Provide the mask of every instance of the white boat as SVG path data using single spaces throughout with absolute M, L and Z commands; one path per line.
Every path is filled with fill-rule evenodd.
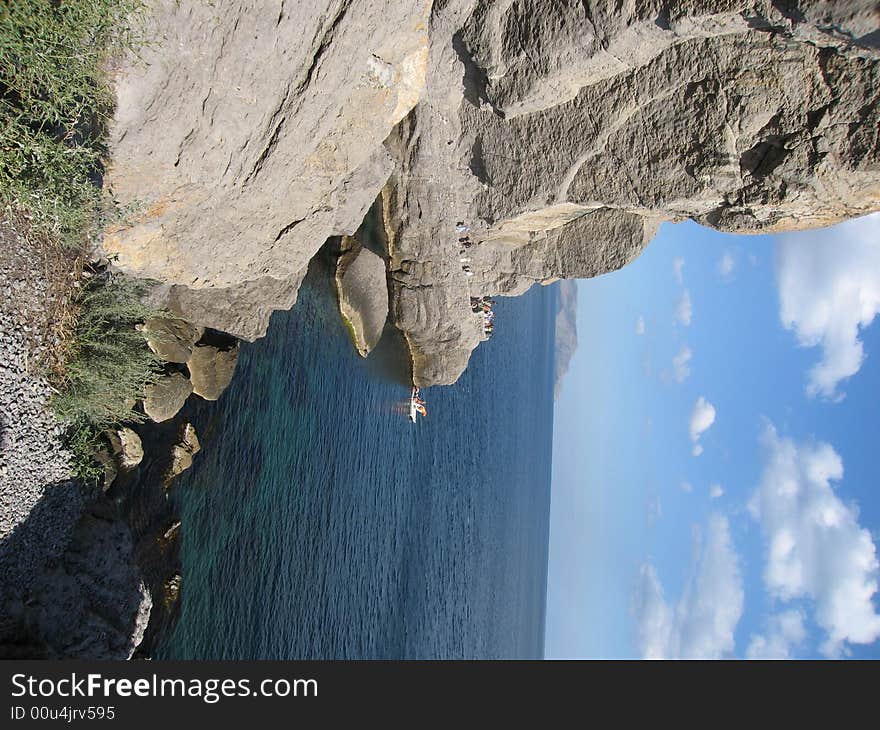
M 417 418 L 418 412 L 417 406 L 418 404 L 418 398 L 420 390 L 418 387 L 413 387 L 411 393 L 409 412 L 409 418 L 413 424 L 415 423 Z

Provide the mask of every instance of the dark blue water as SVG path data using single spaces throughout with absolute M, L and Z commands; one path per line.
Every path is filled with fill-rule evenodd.
M 293 311 L 275 314 L 267 337 L 242 349 L 236 377 L 219 402 L 197 407 L 194 419 L 204 447 L 193 468 L 180 479 L 177 497 L 182 523 L 182 611 L 176 629 L 157 654 L 164 658 L 454 658 L 541 657 L 543 650 L 551 468 L 554 287 L 535 287 L 523 297 L 497 302 L 495 336 L 477 349 L 466 373 L 454 387 L 424 389 L 430 415 L 413 426 L 403 414 L 409 392 L 393 372 L 394 348 L 386 343 L 365 362 L 356 355 L 338 315 L 325 266 L 314 262 Z

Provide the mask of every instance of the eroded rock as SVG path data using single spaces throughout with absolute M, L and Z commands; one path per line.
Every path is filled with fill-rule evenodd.
M 880 209 L 877 3 L 811 0 L 633 0 L 622 5 L 562 0 L 453 0 L 424 4 L 388 0 L 316 0 L 273 18 L 230 5 L 219 17 L 200 3 L 161 1 L 152 16 L 159 42 L 146 53 L 146 66 L 128 68 L 120 75 L 111 184 L 120 202 L 150 201 L 135 225 L 110 231 L 104 244 L 125 271 L 166 281 L 174 307 L 192 321 L 251 338 L 264 332 L 272 308 L 291 306 L 308 261 L 329 235 L 352 235 L 380 191 L 392 282 L 391 315 L 411 345 L 416 384 L 454 383 L 482 337 L 468 305 L 470 295 L 520 293 L 536 282 L 606 273 L 637 257 L 662 221 L 692 220 L 729 231 L 766 232 L 825 225 Z M 458 221 L 469 226 L 467 256 L 462 256 Z
M 143 403 L 144 411 L 149 418 L 156 422 L 162 422 L 174 417 L 180 410 L 193 389 L 191 382 L 181 373 L 172 373 L 172 374 L 160 377 L 156 382 L 146 386 Z
M 203 329 L 184 320 L 168 317 L 155 317 L 146 320 L 140 329 L 146 340 L 149 347 L 158 357 L 167 362 L 186 363 L 191 356 L 193 347 L 202 335 Z
M 169 468 L 163 479 L 163 484 L 167 487 L 171 481 L 192 466 L 194 455 L 200 451 L 200 444 L 194 427 L 189 423 L 185 423 L 181 429 L 179 441 L 172 446 L 171 461 Z M 173 531 L 176 532 L 179 522 Z
M 239 352 L 239 343 L 235 342 L 223 348 L 211 345 L 203 344 L 197 345 L 187 363 L 193 392 L 205 399 L 210 401 L 217 400 L 231 381 L 234 374 Z
M 179 601 L 182 578 L 180 572 L 176 572 L 167 578 L 163 585 L 164 591 L 163 598 L 166 608 L 170 608 Z
M 114 457 L 119 466 L 125 469 L 132 469 L 142 461 L 144 454 L 142 443 L 138 434 L 128 427 L 122 427 L 103 432 L 110 445 Z
M 339 258 L 335 278 L 338 300 L 341 314 L 350 327 L 356 349 L 362 357 L 366 357 L 378 343 L 382 335 L 389 311 L 385 260 L 361 244 L 356 238 L 346 236 L 343 240 L 343 252 Z
M 129 528 L 115 515 L 111 503 L 102 503 L 94 506 L 81 517 L 62 556 L 37 577 L 29 589 L 27 602 L 21 609 L 23 622 L 33 640 L 40 645 L 48 658 L 63 659 L 128 659 L 142 640 L 152 608 L 152 599 L 143 582 L 136 566 Z
M 180 302 L 193 302 L 196 312 L 185 311 L 186 319 L 206 325 L 199 314 L 210 313 L 210 326 L 238 336 L 253 337 L 264 331 L 273 307 L 289 306 L 310 259 L 330 235 L 354 234 L 393 166 L 381 143 L 418 100 L 425 82 L 431 2 L 424 0 L 329 0 L 254 8 L 226 3 L 220 8 L 193 1 L 152 0 L 147 32 L 153 41 L 116 76 L 117 110 L 113 131 L 113 165 L 106 178 L 119 202 L 141 201 L 141 213 L 131 226 L 110 228 L 103 246 L 124 270 L 196 292 L 212 292 L 208 298 L 178 291 Z M 242 307 L 227 307 L 221 303 L 239 297 Z

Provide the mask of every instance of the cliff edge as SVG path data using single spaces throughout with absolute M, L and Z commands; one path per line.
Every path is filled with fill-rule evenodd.
M 169 305 L 192 322 L 250 339 L 263 335 L 272 310 L 292 306 L 309 261 L 329 236 L 353 235 L 378 198 L 387 246 L 391 317 L 409 341 L 416 385 L 453 383 L 483 336 L 469 305 L 471 295 L 517 295 L 537 281 L 594 276 L 620 267 L 639 255 L 662 221 L 692 220 L 726 231 L 765 232 L 821 226 L 880 209 L 880 19 L 875 1 L 634 0 L 612 11 L 607 3 L 566 0 L 434 0 L 323 0 L 263 2 L 260 13 L 232 0 L 210 7 L 201 3 L 154 0 L 150 22 L 155 43 L 119 72 L 109 187 L 118 201 L 135 211 L 128 223 L 107 230 L 103 246 L 128 273 L 165 282 Z

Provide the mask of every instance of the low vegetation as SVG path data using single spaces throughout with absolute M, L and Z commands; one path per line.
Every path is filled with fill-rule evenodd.
M 130 279 L 112 278 L 105 273 L 90 282 L 75 300 L 78 310 L 59 393 L 54 400 L 55 412 L 66 422 L 102 429 L 123 421 L 138 418 L 131 410 L 135 401 L 142 397 L 144 384 L 153 381 L 161 364 L 146 345 L 137 325 L 156 313 L 141 303 L 142 286 Z
M 137 417 L 130 408 L 156 374 L 158 364 L 135 325 L 154 313 L 141 303 L 142 285 L 101 270 L 88 271 L 87 260 L 92 241 L 115 210 L 102 194 L 101 179 L 107 152 L 106 131 L 114 100 L 107 80 L 115 57 L 135 49 L 141 40 L 138 28 L 143 6 L 139 0 L 8 0 L 0 4 L 0 203 L 8 220 L 18 221 L 31 240 L 38 240 L 57 265 L 54 270 L 52 299 L 64 314 L 54 319 L 65 329 L 47 360 L 46 373 L 59 392 L 52 403 L 58 416 L 70 425 L 70 442 L 79 472 L 92 475 L 91 455 L 98 432 L 111 425 Z
M 100 177 L 106 151 L 105 130 L 113 108 L 113 97 L 106 80 L 114 57 L 138 45 L 137 21 L 141 12 L 140 1 L 125 0 L 6 0 L 0 8 L 0 192 L 5 202 L 27 210 L 38 225 L 48 229 L 67 246 L 80 249 L 94 229 L 102 207 Z

